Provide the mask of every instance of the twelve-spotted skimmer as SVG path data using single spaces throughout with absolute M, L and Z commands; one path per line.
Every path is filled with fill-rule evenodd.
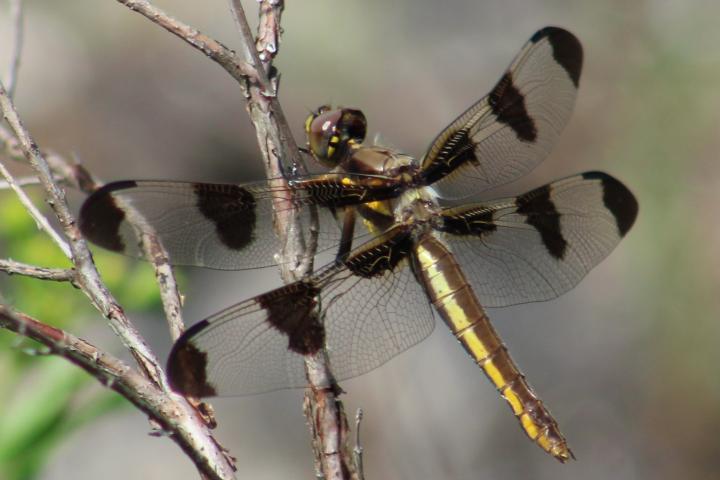
M 87 238 L 105 248 L 133 255 L 141 255 L 135 232 L 155 233 L 175 264 L 224 269 L 242 269 L 272 264 L 272 255 L 280 249 L 269 221 L 274 199 L 302 204 L 306 222 L 315 208 L 320 221 L 318 250 L 340 246 L 336 260 L 301 280 L 239 303 L 192 326 L 175 344 L 168 363 L 169 379 L 176 390 L 194 397 L 256 393 L 306 385 L 302 356 L 326 346 L 335 373 L 340 380 L 368 372 L 428 336 L 434 327 L 431 305 L 509 404 L 525 432 L 539 446 L 563 462 L 573 456 L 556 423 L 514 363 L 483 309 L 554 298 L 573 287 L 616 246 L 635 221 L 639 205 L 630 191 L 614 177 L 600 172 L 589 172 L 564 178 L 516 197 L 452 206 L 441 204 L 442 198 L 463 198 L 511 181 L 528 172 L 546 157 L 569 118 L 575 100 L 583 59 L 582 48 L 576 37 L 561 28 L 547 27 L 533 35 L 489 94 L 470 107 L 438 135 L 420 161 L 387 148 L 362 145 L 366 131 L 365 118 L 359 110 L 320 108 L 306 123 L 309 150 L 318 161 L 333 168 L 329 173 L 292 178 L 284 189 L 267 182 L 246 185 L 145 181 L 125 181 L 108 184 L 89 197 L 81 209 L 80 225 Z M 364 234 L 373 234 L 370 240 L 353 247 Z

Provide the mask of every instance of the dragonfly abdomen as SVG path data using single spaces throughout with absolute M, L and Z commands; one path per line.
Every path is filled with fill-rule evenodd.
M 508 351 L 493 327 L 487 315 L 475 296 L 461 269 L 448 250 L 439 240 L 431 235 L 426 235 L 415 245 L 416 271 L 433 305 L 455 336 L 508 403 L 527 435 L 544 450 L 563 463 L 573 456 L 553 417 L 526 381 L 510 356 Z

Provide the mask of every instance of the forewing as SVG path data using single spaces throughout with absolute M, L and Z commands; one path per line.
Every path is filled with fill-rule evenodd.
M 82 206 L 79 217 L 80 229 L 90 241 L 107 249 L 135 257 L 143 256 L 136 232 L 156 235 L 169 255 L 171 263 L 227 270 L 236 270 L 268 266 L 276 263 L 273 258 L 282 248 L 273 229 L 273 208 L 276 203 L 290 208 L 294 205 L 300 207 L 299 219 L 304 232 L 308 232 L 311 224 L 311 207 L 316 206 L 319 220 L 318 235 L 318 252 L 330 250 L 337 245 L 340 237 L 340 228 L 337 214 L 341 205 L 352 205 L 384 195 L 393 195 L 394 191 L 375 177 L 369 178 L 356 175 L 326 174 L 294 181 L 291 191 L 266 182 L 245 185 L 163 181 L 122 181 L 108 184 L 91 195 Z M 361 236 L 365 231 L 358 227 L 356 235 Z
M 199 323 L 186 332 L 175 345 L 168 361 L 168 370 L 171 382 L 176 390 L 196 396 L 253 394 L 291 387 L 302 387 L 307 384 L 302 355 L 316 352 L 325 342 L 334 374 L 339 379 L 347 379 L 372 370 L 428 336 L 433 329 L 434 323 L 429 304 L 420 285 L 416 281 L 408 263 L 410 239 L 407 231 L 394 229 L 354 250 L 344 264 L 331 264 L 304 280 L 269 292 L 229 308 Z M 321 316 L 315 314 L 316 298 L 320 298 Z
M 555 298 L 575 286 L 588 272 L 611 252 L 632 226 L 637 215 L 638 204 L 631 192 L 615 178 L 600 172 L 589 172 L 560 180 L 536 189 L 518 197 L 448 209 L 443 212 L 443 225 L 439 228 L 446 232 L 445 238 L 466 274 L 481 303 L 488 307 L 497 307 Z
M 454 121 L 434 140 L 423 159 L 419 182 L 427 184 L 434 183 L 441 195 L 448 198 L 464 197 L 514 180 L 530 171 L 548 155 L 568 121 L 575 101 L 582 66 L 583 54 L 581 44 L 573 34 L 557 27 L 546 27 L 535 34 L 522 49 L 491 92 L 472 106 Z

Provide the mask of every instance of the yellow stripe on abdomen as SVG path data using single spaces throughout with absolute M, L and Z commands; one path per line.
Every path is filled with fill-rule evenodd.
M 563 463 L 573 456 L 554 419 L 535 394 L 518 369 L 490 322 L 484 310 L 477 300 L 464 275 L 448 250 L 440 241 L 430 235 L 426 235 L 416 244 L 416 267 L 428 295 L 437 311 L 466 350 L 481 368 L 508 403 L 527 435 L 542 448 Z

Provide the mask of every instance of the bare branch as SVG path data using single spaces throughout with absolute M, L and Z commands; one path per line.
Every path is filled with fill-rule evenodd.
M 10 98 L 14 98 L 23 46 L 24 36 L 23 7 L 22 0 L 10 0 L 10 16 L 12 20 L 13 31 L 12 50 L 9 67 L 4 81 Z
M 245 60 L 255 68 L 261 81 L 260 92 L 251 85 L 249 90 L 248 109 L 256 130 L 266 164 L 266 175 L 270 178 L 277 178 L 283 175 L 282 161 L 298 157 L 297 147 L 275 95 L 269 99 L 262 95 L 262 90 L 267 90 L 266 74 L 271 68 L 271 62 L 278 50 L 280 27 L 279 22 L 283 4 L 282 0 L 261 0 L 258 39 L 257 44 L 253 39 L 240 0 L 231 0 L 232 10 L 241 35 Z M 315 452 L 316 470 L 321 471 L 325 479 L 347 479 L 353 470 L 347 446 L 348 426 L 342 404 L 337 398 L 340 391 L 333 376 L 325 349 L 321 349 L 317 354 L 305 356 L 305 366 L 310 387 L 306 393 L 304 409 L 313 439 L 313 447 Z M 300 278 L 311 271 L 317 238 L 311 232 L 309 242 L 297 236 L 301 228 L 296 222 L 295 212 L 290 205 L 277 205 L 275 218 L 277 234 L 284 239 L 285 248 L 281 254 L 281 274 L 286 283 Z M 268 51 L 267 41 L 272 42 L 273 55 L 260 56 Z M 274 152 L 283 152 L 280 157 Z M 295 165 L 300 160 L 293 160 Z
M 221 446 L 216 442 L 206 427 L 204 418 L 183 398 L 171 392 L 159 361 L 132 324 L 127 320 L 121 308 L 101 281 L 86 243 L 76 226 L 75 220 L 69 211 L 63 190 L 55 183 L 47 163 L 36 144 L 23 126 L 11 101 L 0 83 L 0 106 L 7 121 L 15 133 L 17 145 L 36 172 L 50 204 L 53 208 L 70 242 L 71 256 L 76 267 L 73 281 L 91 300 L 109 321 L 110 325 L 133 355 L 149 379 L 140 384 L 133 382 L 118 391 L 150 415 L 153 407 L 156 411 L 150 417 L 164 429 L 174 433 L 173 437 L 207 478 L 227 479 L 234 478 L 234 469 Z M 90 190 L 95 186 L 95 182 L 86 170 L 78 165 L 71 165 L 59 156 L 53 156 L 55 167 L 77 183 L 83 189 Z M 168 296 L 177 295 L 174 278 L 161 265 L 161 288 L 170 284 L 172 291 Z M 170 307 L 177 309 L 173 318 L 179 318 L 179 307 Z M 178 327 L 171 329 L 173 337 L 177 335 Z M 142 396 L 151 394 L 151 399 Z M 163 263 L 158 259 L 156 266 Z M 79 365 L 87 369 L 85 364 Z
M 96 188 L 96 184 L 89 172 L 80 164 L 74 158 L 71 162 L 53 151 L 41 151 L 49 166 L 53 173 L 53 178 L 56 182 L 69 185 L 79 189 L 85 193 L 91 193 Z M 18 140 L 6 127 L 0 124 L 0 150 L 8 158 L 26 165 L 27 163 L 25 156 Z M 16 178 L 17 185 L 40 185 L 41 183 L 37 176 L 29 177 Z M 9 188 L 8 182 L 0 182 L 0 188 L 4 189 Z
M 44 280 L 59 281 L 72 281 L 75 276 L 74 270 L 70 269 L 47 268 L 26 264 L 9 259 L 7 260 L 0 260 L 0 271 L 3 271 L 11 275 L 15 274 L 32 277 Z
M 34 176 L 28 176 L 24 177 L 16 177 L 14 180 L 14 184 L 21 187 L 24 186 L 35 185 L 39 185 L 40 181 Z M 11 188 L 11 184 L 6 181 L 0 181 L 0 190 L 5 190 Z M 63 180 L 55 178 L 56 181 L 61 181 Z
M 172 17 L 146 0 L 115 0 L 119 3 L 142 15 L 185 41 L 220 65 L 242 84 L 250 77 L 255 75 L 255 70 L 240 61 L 234 51 L 228 48 L 218 41 L 204 34 L 198 30 Z
M 175 277 L 168 259 L 157 239 L 149 236 L 142 241 L 146 249 L 147 257 L 153 266 L 160 290 L 161 299 L 169 326 L 172 340 L 176 340 L 181 334 L 184 328 L 181 312 L 181 302 Z M 96 179 L 81 165 L 76 162 L 70 162 L 56 154 L 50 154 L 47 159 L 55 175 L 52 179 L 57 182 L 67 182 L 87 193 L 92 193 L 99 185 Z M 4 127 L 0 126 L 0 141 L 4 145 L 6 153 L 15 160 L 24 160 L 19 143 Z M 41 181 L 36 177 L 25 177 L 15 180 L 16 185 L 38 185 Z M 0 182 L 0 189 L 13 187 L 12 181 Z M 0 169 L 4 169 L 1 163 Z M 39 275 L 38 278 L 46 278 Z
M 267 149 L 266 141 L 270 140 L 274 142 L 270 146 L 278 149 L 271 155 L 280 159 L 272 159 L 268 155 L 264 155 L 266 162 L 266 171 L 268 178 L 283 178 L 282 165 L 290 165 L 301 173 L 305 171 L 304 165 L 299 155 L 299 150 L 282 109 L 277 99 L 277 93 L 268 76 L 266 69 L 270 67 L 271 57 L 266 58 L 265 64 L 261 59 L 255 47 L 255 41 L 251 32 L 245 15 L 240 0 L 230 0 L 232 12 L 241 35 L 243 54 L 246 62 L 255 73 L 254 77 L 258 82 L 259 90 L 250 89 L 250 96 L 248 100 L 248 107 L 251 118 L 256 128 L 261 150 Z M 272 23 L 264 20 L 261 16 L 259 38 L 266 38 L 271 36 L 261 29 Z M 274 9 L 282 10 L 283 4 L 281 0 L 276 0 Z M 272 138 L 262 136 L 261 127 L 273 136 Z M 261 15 L 268 10 L 261 7 Z M 278 23 L 276 33 L 281 30 Z M 261 0 L 262 5 L 268 0 Z M 279 13 L 276 17 L 279 22 Z M 280 44 L 277 40 L 276 47 Z
M 353 451 L 354 463 L 357 474 L 358 480 L 364 480 L 363 457 L 363 448 L 360 441 L 360 430 L 361 422 L 363 418 L 363 409 L 358 408 L 356 413 L 355 420 L 355 427 L 356 431 L 355 444 Z
M 210 433 L 199 420 L 195 411 L 182 397 L 175 395 L 170 396 L 141 374 L 113 356 L 99 350 L 91 344 L 64 331 L 40 322 L 26 315 L 13 311 L 4 305 L 0 305 L 0 326 L 37 341 L 49 348 L 51 353 L 65 358 L 89 373 L 99 381 L 102 385 L 115 391 L 127 399 L 159 425 L 182 449 L 195 463 L 200 472 L 208 478 L 217 480 L 234 478 L 234 473 L 223 453 L 214 442 Z
M 0 107 L 4 116 L 14 133 L 26 159 L 35 171 L 45 192 L 47 200 L 59 220 L 70 246 L 70 255 L 76 267 L 76 283 L 108 320 L 113 331 L 117 334 L 139 363 L 155 382 L 159 384 L 165 383 L 160 363 L 133 325 L 127 320 L 121 308 L 104 285 L 93 262 L 91 254 L 68 208 L 64 191 L 54 181 L 47 162 L 42 155 L 38 146 L 22 124 L 12 102 L 3 86 L 0 83 Z
M 0 126 L 0 141 L 8 157 L 18 160 L 24 158 L 35 171 L 47 199 L 59 221 L 68 241 L 64 250 L 75 265 L 75 270 L 46 269 L 10 261 L 0 263 L 0 269 L 10 273 L 16 273 L 54 280 L 70 280 L 85 293 L 109 321 L 111 327 L 137 360 L 141 370 L 135 371 L 122 364 L 112 365 L 114 359 L 106 356 L 87 343 L 58 330 L 4 308 L 0 313 L 0 324 L 37 339 L 57 353 L 69 359 L 94 375 L 107 386 L 119 392 L 150 416 L 151 420 L 171 434 L 173 438 L 196 464 L 203 478 L 224 479 L 234 478 L 232 461 L 208 431 L 206 421 L 185 399 L 171 392 L 160 363 L 102 283 L 86 244 L 79 231 L 66 203 L 65 192 L 57 184 L 58 179 L 50 170 L 59 173 L 60 178 L 75 184 L 84 191 L 92 191 L 97 183 L 82 166 L 51 153 L 46 159 L 20 120 L 9 95 L 0 82 L 0 108 L 13 133 Z M 166 257 L 154 239 L 144 239 L 155 267 L 167 316 L 171 321 L 171 335 L 176 338 L 182 330 L 180 315 L 180 299 L 172 272 Z M 21 199 L 27 198 L 6 169 L 0 164 L 9 186 L 17 191 Z M 25 202 L 28 210 L 37 218 L 36 211 L 31 203 Z M 105 357 L 110 361 L 109 365 L 102 362 Z M 116 371 L 108 371 L 114 365 Z
M 153 235 L 143 235 L 142 244 L 147 258 L 152 264 L 159 287 L 162 304 L 168 324 L 171 338 L 173 342 L 177 340 L 183 332 L 185 327 L 182 317 L 182 303 L 174 273 L 167 254 L 157 237 Z
M 260 14 L 260 24 L 258 27 L 258 35 L 255 43 L 259 58 L 266 67 L 269 67 L 277 54 L 279 50 L 280 37 L 282 30 L 280 24 L 282 12 L 284 8 L 284 1 L 280 0 L 262 0 L 259 2 Z

